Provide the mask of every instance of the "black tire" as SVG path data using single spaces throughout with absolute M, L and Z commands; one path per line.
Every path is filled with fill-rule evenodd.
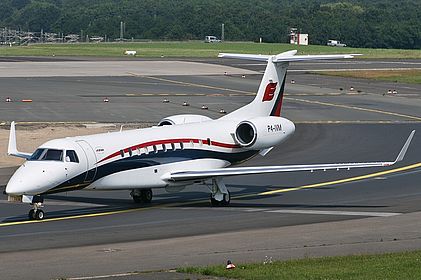
M 141 196 L 132 196 L 134 202 L 137 203 L 142 203 L 142 199 Z
M 142 202 L 147 203 L 151 203 L 153 196 L 152 190 L 150 189 L 144 189 L 146 190 L 141 190 L 141 194 Z
M 218 201 L 212 197 L 212 196 L 211 194 L 210 202 L 212 207 L 218 207 L 222 204 L 220 203 L 222 202 Z
M 43 220 L 45 216 L 44 211 L 42 210 L 36 210 L 34 214 L 35 219 L 38 220 Z
M 35 215 L 33 214 L 35 214 L 35 210 L 33 209 L 31 209 L 28 214 L 28 219 L 30 220 L 34 220 L 35 219 Z
M 228 206 L 230 203 L 230 194 L 228 191 L 228 194 L 224 194 L 223 200 L 221 202 L 222 206 Z
M 230 204 L 230 194 L 228 191 L 228 194 L 224 194 L 223 196 L 223 200 L 222 201 L 218 201 L 214 198 L 213 197 L 211 193 L 210 200 L 212 207 L 216 207 L 227 206 Z

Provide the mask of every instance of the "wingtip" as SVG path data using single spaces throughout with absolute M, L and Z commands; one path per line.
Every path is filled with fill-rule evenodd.
M 398 155 L 394 163 L 402 161 L 404 158 L 410 144 L 416 131 L 417 130 L 412 130 L 406 141 Z

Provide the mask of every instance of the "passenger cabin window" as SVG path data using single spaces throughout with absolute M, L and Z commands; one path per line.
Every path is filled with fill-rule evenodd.
M 120 154 L 123 159 L 124 156 L 124 150 L 120 150 Z
M 79 163 L 79 160 L 77 155 L 75 151 L 73 150 L 66 150 L 66 161 L 69 162 Z
M 158 150 L 156 146 L 154 145 L 153 144 L 153 149 L 154 153 L 158 153 Z
M 163 152 L 166 152 L 167 150 L 167 148 L 165 144 L 162 144 L 162 148 Z
M 132 149 L 130 148 L 128 148 L 128 151 L 130 158 L 133 154 Z
M 183 150 L 184 149 L 184 145 L 183 142 L 180 142 L 180 149 Z
M 171 150 L 174 151 L 176 150 L 176 147 L 174 143 L 171 143 Z

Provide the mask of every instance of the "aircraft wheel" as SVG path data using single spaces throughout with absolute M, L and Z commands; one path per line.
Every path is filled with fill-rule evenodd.
M 142 201 L 142 200 L 141 196 L 135 195 L 132 196 L 134 202 L 137 203 L 141 203 Z
M 28 214 L 28 219 L 30 220 L 34 220 L 35 219 L 35 215 L 33 214 L 35 214 L 35 210 L 33 209 L 31 209 Z
M 228 206 L 230 203 L 230 194 L 228 191 L 228 194 L 224 194 L 223 200 L 221 202 L 222 206 Z
M 142 202 L 147 203 L 151 203 L 153 196 L 152 190 L 150 189 L 144 189 L 146 190 L 142 190 L 141 193 Z
M 230 194 L 228 191 L 228 194 L 224 194 L 223 196 L 223 200 L 221 201 L 216 200 L 211 194 L 210 200 L 211 204 L 213 207 L 228 206 L 230 203 Z
M 40 209 L 36 210 L 34 213 L 34 216 L 36 220 L 43 220 L 45 216 L 45 215 L 43 210 L 38 210 Z
M 213 207 L 217 207 L 221 205 L 221 202 L 216 200 L 216 199 L 212 197 L 212 194 L 210 198 L 211 206 Z

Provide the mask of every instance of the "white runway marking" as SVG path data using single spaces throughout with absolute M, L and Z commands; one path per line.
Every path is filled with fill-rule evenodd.
M 360 216 L 379 217 L 387 217 L 399 215 L 402 213 L 384 212 L 365 212 L 343 211 L 334 211 L 314 210 L 273 210 L 269 211 L 264 211 L 270 213 L 292 214 L 305 214 L 326 215 L 335 215 L 356 216 Z
M 337 210 L 339 211 L 323 210 L 318 210 L 296 209 L 285 209 L 271 210 L 267 208 L 254 208 L 232 207 L 213 208 L 211 207 L 207 208 L 199 207 L 182 207 L 176 209 L 187 210 L 207 210 L 212 209 L 212 211 L 218 210 L 223 211 L 248 212 L 248 213 L 261 212 L 267 213 L 290 214 L 300 214 L 323 215 L 332 215 L 355 216 L 380 217 L 388 217 L 400 215 L 403 213 L 387 212 L 379 212 L 357 211 L 345 211 Z M 170 208 L 161 208 L 164 209 L 172 209 Z

